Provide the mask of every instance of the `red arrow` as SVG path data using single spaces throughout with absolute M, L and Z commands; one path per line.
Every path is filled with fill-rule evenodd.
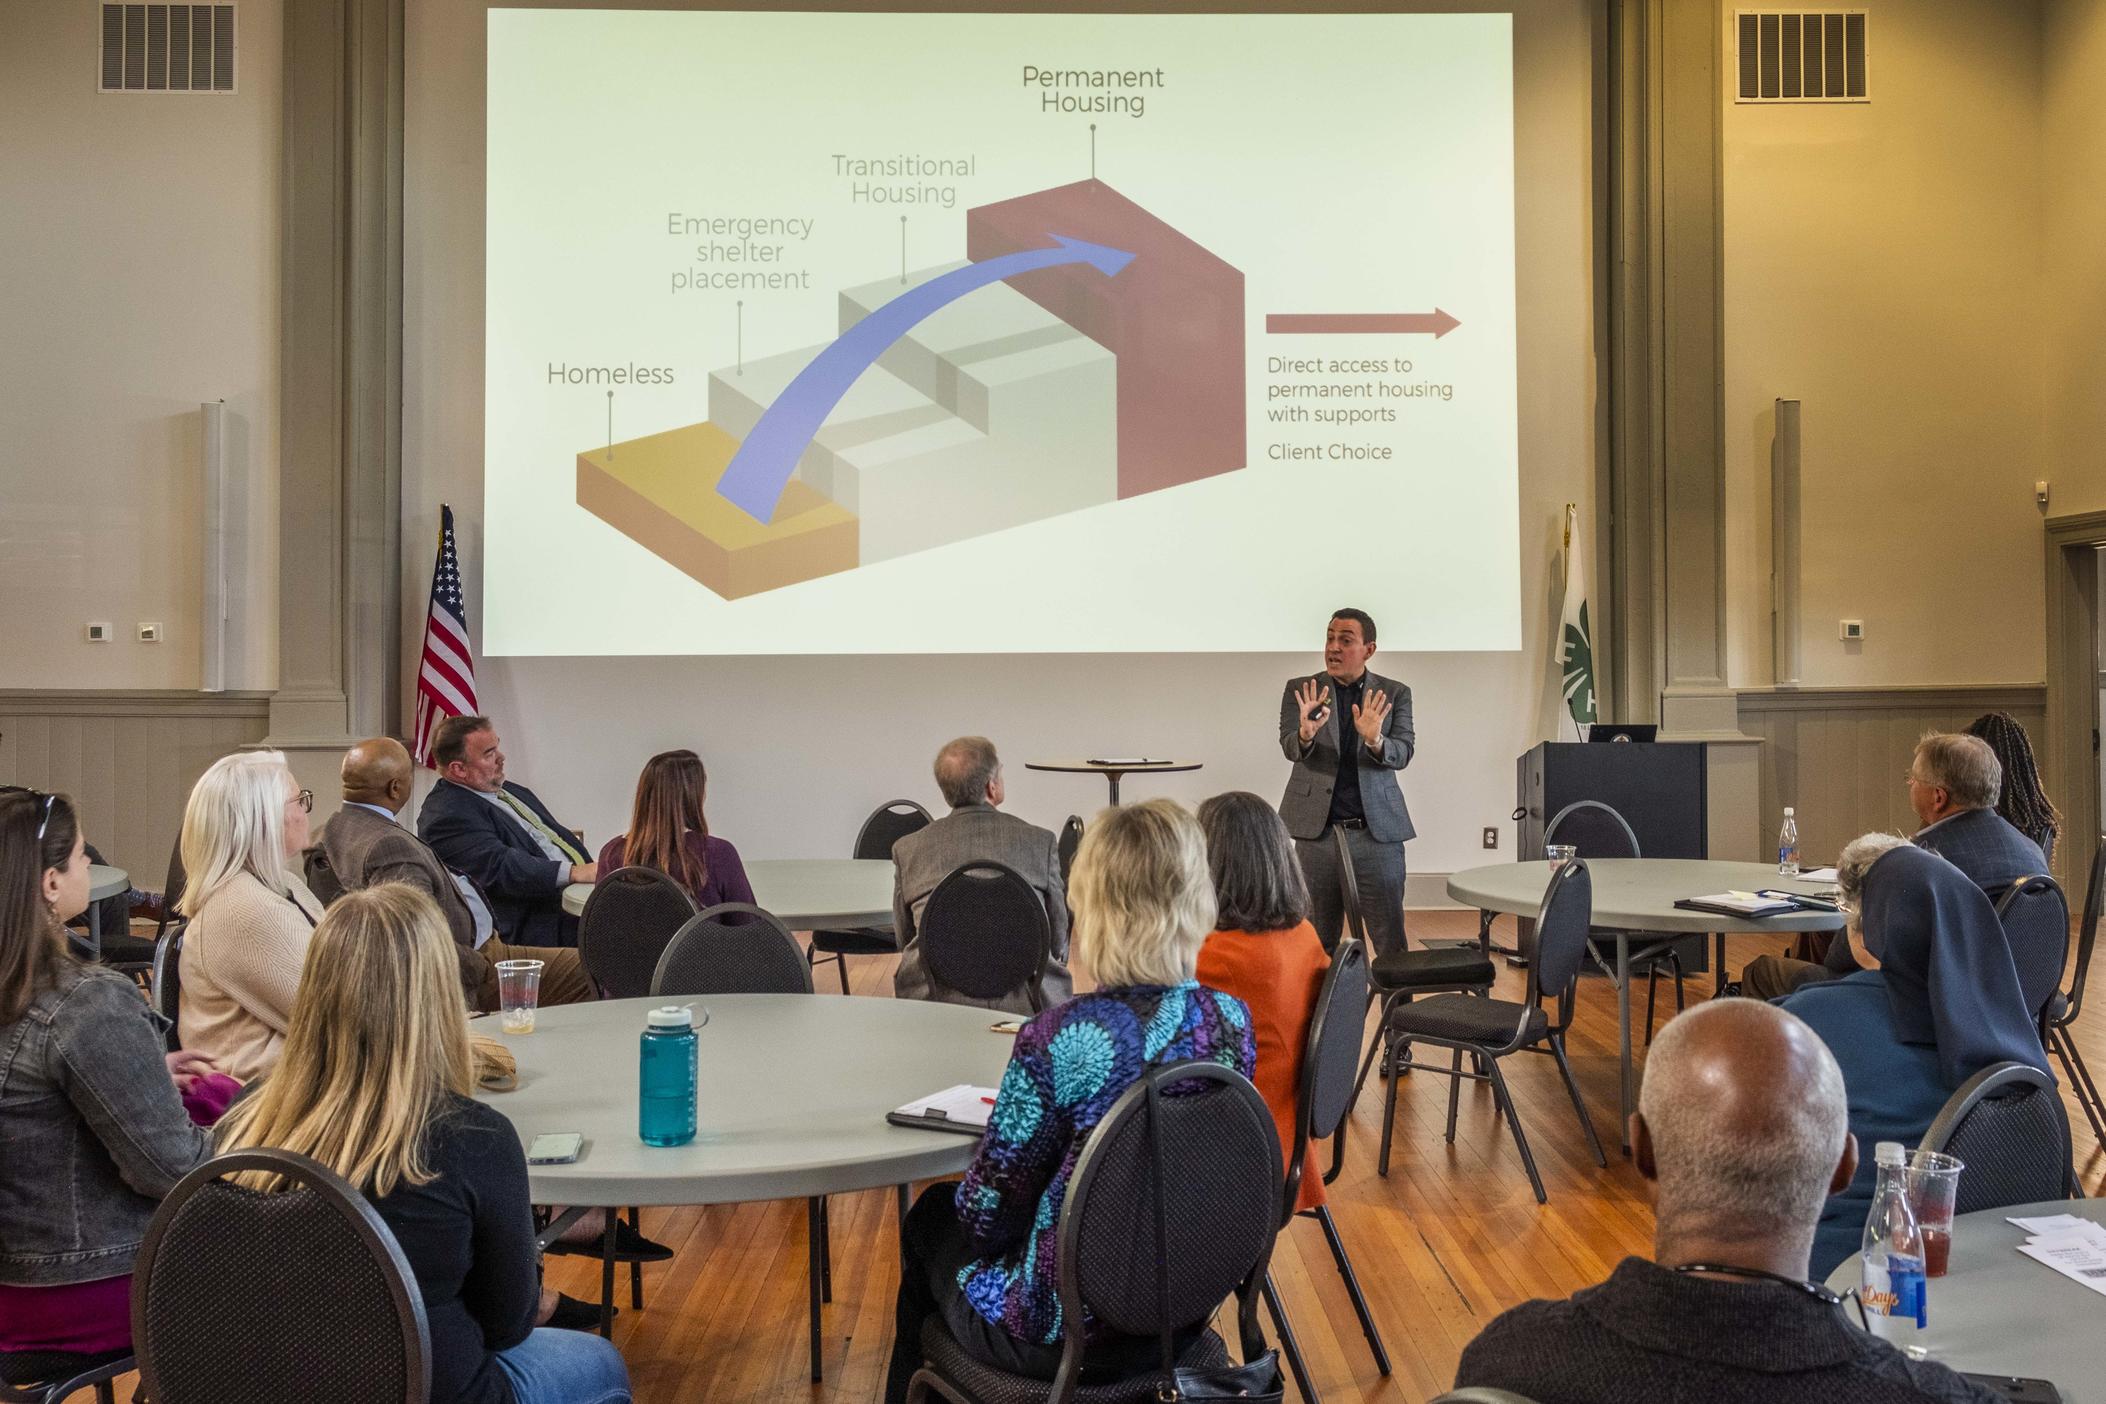
M 1461 324 L 1457 318 L 1436 307 L 1431 313 L 1268 314 L 1266 321 L 1266 332 L 1276 334 L 1376 333 L 1383 334 L 1430 334 L 1439 339 Z

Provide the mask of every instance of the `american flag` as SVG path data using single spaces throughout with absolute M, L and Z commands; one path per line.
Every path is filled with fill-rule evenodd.
M 442 520 L 416 696 L 413 754 L 420 765 L 429 766 L 432 737 L 441 721 L 451 715 L 473 715 L 478 711 L 473 662 L 457 557 L 451 508 L 442 504 Z

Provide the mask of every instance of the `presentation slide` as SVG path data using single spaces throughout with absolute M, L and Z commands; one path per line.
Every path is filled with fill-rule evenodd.
M 1512 21 L 1509 15 L 850 14 L 499 9 L 488 11 L 484 647 L 492 655 L 1234 652 L 1314 651 L 1333 607 L 1370 610 L 1388 651 L 1512 650 L 1519 647 Z

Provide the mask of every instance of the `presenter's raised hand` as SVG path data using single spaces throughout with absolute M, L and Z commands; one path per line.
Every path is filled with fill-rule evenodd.
M 1364 744 L 1371 750 L 1380 751 L 1384 743 L 1384 727 L 1392 706 L 1386 693 L 1371 689 L 1364 703 L 1353 708 L 1353 720 L 1355 728 Z
M 1299 739 L 1304 746 L 1310 743 L 1328 715 L 1331 692 L 1328 686 L 1319 687 L 1313 678 L 1302 684 L 1296 695 L 1299 712 Z

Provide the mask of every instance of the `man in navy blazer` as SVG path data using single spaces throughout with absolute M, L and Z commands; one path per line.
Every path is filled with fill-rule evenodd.
M 494 922 L 514 943 L 535 946 L 576 946 L 578 920 L 564 911 L 560 900 L 567 884 L 594 882 L 597 870 L 581 837 L 560 822 L 528 788 L 505 780 L 505 759 L 491 721 L 482 716 L 447 717 L 435 733 L 431 757 L 442 776 L 419 810 L 418 834 L 449 868 L 474 880 L 486 893 Z

